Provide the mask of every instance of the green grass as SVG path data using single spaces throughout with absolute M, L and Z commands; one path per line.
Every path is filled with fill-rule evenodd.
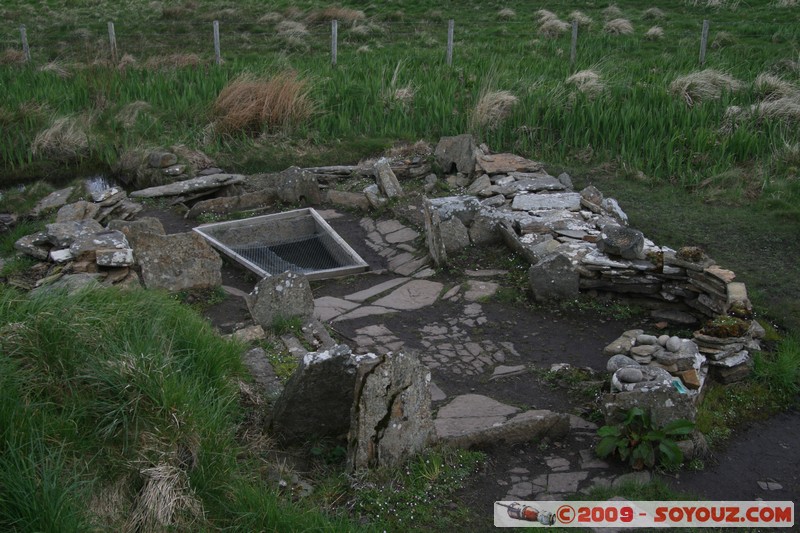
M 28 295 L 0 286 L 0 478 L 0 528 L 5 530 L 68 531 L 120 528 L 135 523 L 151 523 L 137 495 L 147 490 L 148 470 L 156 467 L 175 475 L 166 485 L 175 491 L 171 527 L 181 529 L 191 522 L 199 529 L 338 531 L 355 527 L 284 502 L 255 474 L 259 470 L 235 435 L 243 414 L 238 403 L 237 377 L 242 374 L 239 345 L 216 336 L 209 325 L 192 310 L 164 294 L 148 291 L 86 290 L 69 295 L 61 291 Z

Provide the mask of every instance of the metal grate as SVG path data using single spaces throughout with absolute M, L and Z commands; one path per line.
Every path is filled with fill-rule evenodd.
M 358 255 L 312 208 L 299 210 L 235 221 L 204 225 L 194 229 L 215 247 L 261 276 L 275 275 L 288 271 L 305 274 L 310 279 L 321 279 L 361 272 L 368 269 L 368 265 Z

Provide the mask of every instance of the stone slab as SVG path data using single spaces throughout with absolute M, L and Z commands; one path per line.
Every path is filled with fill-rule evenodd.
M 399 310 L 413 310 L 432 305 L 437 299 L 443 287 L 441 283 L 425 280 L 413 280 L 395 290 L 387 295 L 373 303 L 377 306 Z
M 404 277 L 400 278 L 395 278 L 366 289 L 344 296 L 345 299 L 350 301 L 361 302 L 384 293 L 391 289 L 396 287 L 411 280 L 409 278 Z
M 511 206 L 513 210 L 533 211 L 540 210 L 565 209 L 572 210 L 579 210 L 581 197 L 579 193 L 556 193 L 552 194 L 524 194 L 515 196 Z
M 314 317 L 322 322 L 326 322 L 340 315 L 352 310 L 359 305 L 351 301 L 346 300 L 329 296 L 314 299 Z

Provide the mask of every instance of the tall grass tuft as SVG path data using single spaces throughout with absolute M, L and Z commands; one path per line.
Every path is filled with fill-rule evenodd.
M 707 100 L 719 99 L 724 91 L 735 91 L 740 89 L 744 85 L 740 81 L 725 73 L 712 69 L 707 69 L 676 78 L 670 85 L 670 92 L 675 95 L 680 97 L 690 106 L 702 101 Z
M 564 34 L 570 29 L 570 24 L 564 21 L 557 19 L 549 19 L 541 24 L 539 31 L 540 35 L 550 38 L 554 38 Z
M 634 33 L 634 28 L 629 20 L 622 18 L 616 18 L 611 20 L 610 20 L 604 25 L 603 30 L 605 33 L 613 35 L 628 35 Z
M 287 71 L 270 78 L 257 78 L 251 75 L 243 75 L 231 82 L 221 91 L 214 104 L 213 109 L 216 132 L 224 134 L 244 133 L 251 135 L 267 132 L 287 132 L 293 127 L 301 124 L 312 115 L 314 107 L 309 94 L 310 89 L 307 81 L 299 78 L 295 72 Z
M 50 126 L 36 135 L 31 146 L 31 151 L 34 156 L 62 162 L 71 161 L 87 156 L 89 151 L 89 136 L 90 122 L 87 117 L 73 117 L 54 118 Z
M 664 11 L 657 7 L 652 7 L 645 10 L 642 15 L 644 20 L 661 20 L 666 17 Z
M 659 26 L 654 26 L 649 28 L 647 32 L 645 33 L 644 38 L 648 40 L 654 41 L 662 39 L 664 36 L 664 30 Z
M 604 19 L 610 20 L 623 17 L 623 13 L 619 7 L 614 4 L 610 4 L 610 5 L 603 9 L 602 12 Z
M 792 402 L 800 391 L 800 339 L 796 335 L 785 338 L 781 341 L 774 354 L 760 353 L 755 359 L 754 373 L 756 377 L 774 392 L 786 403 Z
M 472 123 L 473 127 L 495 130 L 508 118 L 518 101 L 517 97 L 508 91 L 501 90 L 499 91 L 485 90 L 482 93 L 472 115 Z
M 516 17 L 516 11 L 510 8 L 502 8 L 498 13 L 498 18 L 502 20 L 510 20 Z
M 540 23 L 544 23 L 550 20 L 558 20 L 558 16 L 554 13 L 548 10 L 540 9 L 535 12 L 535 15 Z
M 605 85 L 602 81 L 600 75 L 596 72 L 592 70 L 582 70 L 568 77 L 565 81 L 566 84 L 573 86 L 580 92 L 591 98 L 599 96 L 605 90 Z
M 22 50 L 8 48 L 3 51 L 0 55 L 0 65 L 23 65 L 26 59 L 24 54 Z
M 364 11 L 348 8 L 331 6 L 320 10 L 313 11 L 307 18 L 308 22 L 312 24 L 336 20 L 345 24 L 352 24 L 366 19 Z
M 570 22 L 575 21 L 581 27 L 585 27 L 589 26 L 593 23 L 593 19 L 583 13 L 583 12 L 577 10 L 572 12 L 571 12 L 567 18 Z

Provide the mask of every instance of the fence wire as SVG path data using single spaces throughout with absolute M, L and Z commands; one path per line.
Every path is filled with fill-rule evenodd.
M 287 271 L 306 274 L 318 271 L 358 265 L 341 247 L 331 235 L 324 233 L 305 236 L 289 240 L 280 241 L 272 244 L 259 244 L 240 247 L 230 247 L 233 251 L 271 275 L 276 275 Z

